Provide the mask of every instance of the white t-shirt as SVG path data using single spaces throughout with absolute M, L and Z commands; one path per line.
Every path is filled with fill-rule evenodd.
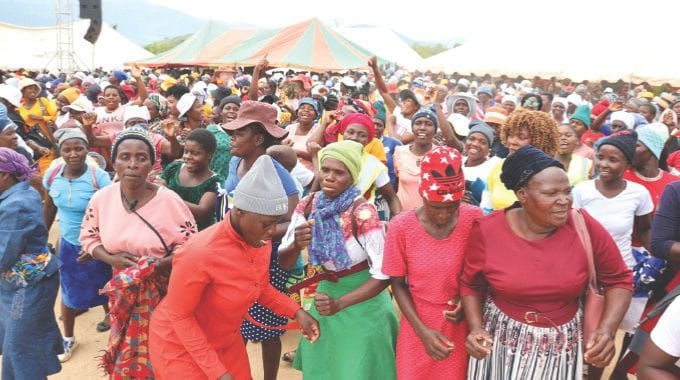
M 677 322 L 680 321 L 680 297 L 677 297 L 667 308 L 664 312 L 659 321 L 651 333 L 651 338 L 656 346 L 670 356 L 680 358 L 680 323 Z M 676 366 L 680 366 L 680 359 L 676 364 Z
M 117 109 L 112 112 L 108 112 L 105 106 L 100 106 L 95 108 L 95 112 L 97 116 L 97 123 L 103 123 L 118 122 L 122 123 L 124 121 L 124 117 L 125 109 L 127 108 L 127 104 L 125 105 L 120 105 Z
M 464 173 L 464 177 L 466 181 L 475 181 L 478 177 L 486 184 L 488 180 L 491 169 L 502 159 L 497 156 L 493 156 L 483 163 L 479 165 L 471 167 L 465 166 L 466 160 L 467 162 L 467 157 L 463 157 L 463 164 L 462 168 Z
M 595 186 L 595 180 L 589 180 L 576 185 L 573 190 L 573 209 L 583 208 L 606 228 L 616 243 L 626 264 L 632 269 L 636 263 L 632 254 L 631 241 L 635 216 L 647 215 L 653 211 L 654 206 L 650 194 L 642 185 L 628 181 L 625 189 L 615 197 L 607 198 L 598 191 Z
M 303 187 L 309 186 L 314 178 L 314 172 L 308 169 L 302 164 L 298 161 L 293 169 L 290 173 L 293 178 L 297 180 Z M 300 195 L 304 193 L 300 192 Z
M 411 132 L 412 129 L 411 126 L 412 123 L 410 119 L 405 118 L 402 114 L 399 106 L 394 108 L 393 114 L 396 118 L 396 130 L 399 136 L 391 136 L 399 139 L 405 132 Z

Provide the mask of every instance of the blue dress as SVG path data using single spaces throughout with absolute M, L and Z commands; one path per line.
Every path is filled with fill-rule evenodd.
M 63 341 L 54 314 L 54 307 L 59 287 L 58 271 L 61 264 L 59 258 L 51 255 L 47 249 L 48 232 L 43 220 L 41 196 L 24 181 L 16 184 L 0 194 L 0 345 L 2 357 L 2 370 L 0 378 L 9 380 L 18 379 L 43 379 L 60 371 L 61 367 L 57 355 L 63 353 Z
M 256 342 L 265 341 L 282 336 L 285 332 L 285 330 L 275 328 L 287 324 L 287 318 L 278 315 L 269 309 L 257 303 L 248 310 L 249 315 L 256 321 L 267 326 L 272 326 L 275 329 L 268 329 L 256 326 L 247 321 L 243 321 L 240 330 L 244 339 Z M 270 277 L 269 281 L 274 287 L 282 293 L 286 294 L 285 284 L 288 278 L 288 272 L 284 271 L 278 264 L 278 249 L 279 243 L 273 243 L 269 266 Z M 229 166 L 229 173 L 225 183 L 225 190 L 230 197 L 233 193 L 240 180 L 237 174 L 238 167 L 242 159 L 239 157 L 232 157 Z M 289 172 L 274 159 L 273 162 L 283 186 L 288 196 L 298 194 L 297 186 Z
M 82 221 L 87 207 L 93 194 L 101 188 L 110 185 L 111 181 L 107 173 L 99 168 L 88 167 L 85 173 L 78 178 L 70 180 L 63 176 L 64 164 L 50 167 L 43 178 L 43 184 L 57 209 L 59 220 L 60 233 L 59 256 L 63 264 L 61 268 L 61 280 L 62 300 L 63 304 L 72 309 L 85 309 L 106 304 L 109 298 L 104 295 L 100 295 L 99 290 L 112 278 L 112 269 L 110 265 L 98 260 L 92 260 L 80 265 L 76 261 L 81 251 L 79 240 Z

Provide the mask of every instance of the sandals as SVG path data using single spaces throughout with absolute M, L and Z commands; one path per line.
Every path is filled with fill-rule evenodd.
M 109 330 L 110 328 L 110 323 L 105 320 L 100 322 L 96 325 L 96 330 L 99 332 L 105 332 Z
M 294 360 L 296 352 L 296 350 L 292 350 L 294 351 L 291 351 L 284 353 L 281 359 L 281 360 L 285 362 L 292 363 Z

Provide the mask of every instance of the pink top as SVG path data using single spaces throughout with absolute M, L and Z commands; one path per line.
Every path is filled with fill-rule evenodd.
M 420 167 L 419 163 L 422 157 L 416 155 L 411 152 L 408 145 L 396 147 L 393 157 L 395 171 L 398 178 L 398 187 L 397 196 L 401 203 L 403 210 L 410 210 L 418 207 L 422 205 L 422 198 L 418 190 L 420 182 Z
M 462 269 L 463 255 L 473 221 L 477 218 L 484 215 L 480 208 L 461 202 L 459 211 L 458 224 L 447 238 L 439 240 L 428 234 L 419 221 L 415 210 L 405 211 L 391 220 L 388 232 L 383 263 L 383 272 L 389 276 L 408 276 L 408 288 L 416 304 L 422 301 L 439 304 L 445 304 L 459 293 L 458 277 Z
M 567 224 L 560 227 L 550 236 L 541 240 L 529 241 L 516 235 L 508 223 L 505 210 L 500 210 L 475 222 L 469 235 L 462 274 L 460 278 L 461 295 L 484 297 L 488 291 L 498 307 L 516 321 L 524 321 L 525 311 L 533 311 L 551 314 L 554 322 L 559 325 L 570 320 L 578 310 L 579 298 L 582 294 L 588 277 L 587 256 L 570 215 Z M 614 241 L 607 231 L 592 217 L 583 211 L 592 244 L 598 281 L 604 288 L 621 288 L 632 290 L 632 274 L 624 262 Z M 551 327 L 539 320 L 540 327 Z
M 318 124 L 314 124 L 310 130 L 304 135 L 297 135 L 296 132 L 299 125 L 298 123 L 288 125 L 285 129 L 289 132 L 288 138 L 293 142 L 293 146 L 292 146 L 296 153 L 301 152 L 308 152 L 307 147 L 307 141 L 310 136 L 318 129 Z M 299 160 L 307 169 L 314 170 L 313 165 L 311 161 L 300 158 Z
M 149 256 L 159 258 L 166 256 L 165 250 L 158 236 L 136 215 L 128 210 L 123 204 L 121 196 L 120 183 L 115 183 L 96 192 L 92 197 L 89 204 L 81 227 L 80 240 L 84 251 L 91 253 L 93 249 L 101 245 L 111 254 L 116 254 L 126 252 L 138 256 Z M 192 233 L 196 232 L 196 222 L 190 211 L 181 198 L 174 192 L 164 187 L 160 187 L 154 197 L 147 204 L 135 210 L 159 232 L 169 249 L 172 250 L 185 242 Z
M 587 158 L 591 160 L 594 160 L 594 149 L 589 146 L 585 144 L 581 143 L 574 149 L 573 154 L 574 154 Z

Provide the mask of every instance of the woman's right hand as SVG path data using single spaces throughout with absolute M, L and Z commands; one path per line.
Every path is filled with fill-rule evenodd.
M 435 361 L 440 361 L 449 357 L 455 347 L 454 343 L 451 341 L 439 331 L 429 328 L 425 328 L 425 330 L 418 335 L 425 348 L 428 355 Z
M 483 359 L 490 354 L 492 348 L 493 340 L 491 336 L 487 331 L 482 328 L 476 328 L 471 330 L 466 340 L 466 349 L 469 354 L 473 357 L 479 360 Z
M 82 123 L 83 127 L 87 127 L 85 128 L 92 127 L 96 122 L 97 118 L 97 114 L 93 112 L 89 112 L 91 113 L 85 113 L 82 117 Z
M 128 253 L 121 253 L 119 254 L 110 255 L 108 262 L 114 269 L 119 270 L 125 269 L 125 268 L 136 265 L 137 258 L 132 255 Z
M 315 220 L 311 219 L 301 224 L 295 228 L 294 236 L 295 240 L 295 246 L 298 251 L 304 249 L 311 243 L 312 235 L 312 226 L 314 225 L 314 221 Z

